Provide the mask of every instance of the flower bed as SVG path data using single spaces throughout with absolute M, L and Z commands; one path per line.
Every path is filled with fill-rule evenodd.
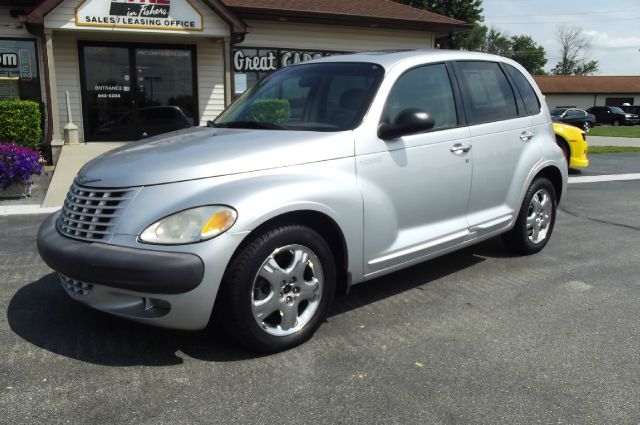
M 43 159 L 39 152 L 33 149 L 23 147 L 12 144 L 0 145 L 0 195 L 12 197 L 19 196 L 28 196 L 32 182 L 32 176 L 41 174 L 42 171 Z

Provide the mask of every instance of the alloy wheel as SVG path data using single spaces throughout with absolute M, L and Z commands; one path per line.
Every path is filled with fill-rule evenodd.
M 287 245 L 276 249 L 266 258 L 260 267 L 254 279 L 251 294 L 251 305 L 254 318 L 260 327 L 267 333 L 274 336 L 285 336 L 293 334 L 299 331 L 310 322 L 319 306 L 322 296 L 324 277 L 321 262 L 315 253 L 307 247 L 300 245 Z
M 530 242 L 537 244 L 541 243 L 546 239 L 549 232 L 553 211 L 553 204 L 549 192 L 544 188 L 537 191 L 532 198 L 528 210 L 526 221 L 527 234 Z

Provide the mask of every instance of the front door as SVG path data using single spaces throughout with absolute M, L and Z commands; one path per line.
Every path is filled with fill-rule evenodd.
M 197 124 L 197 104 L 195 84 L 195 51 L 192 47 L 178 46 L 167 47 L 150 45 L 130 46 L 80 43 L 80 51 L 82 78 L 82 95 L 85 141 L 102 141 L 115 140 L 122 141 L 135 140 L 191 126 Z
M 462 242 L 468 234 L 466 214 L 471 185 L 472 164 L 468 128 L 460 125 L 451 81 L 445 64 L 434 64 L 411 69 L 399 77 L 389 94 L 382 120 L 390 123 L 404 110 L 417 108 L 430 114 L 436 124 L 431 131 L 402 137 L 394 140 L 356 141 L 357 152 L 356 165 L 364 202 L 364 226 L 365 274 L 372 275 L 392 269 L 402 264 L 419 260 L 429 255 Z

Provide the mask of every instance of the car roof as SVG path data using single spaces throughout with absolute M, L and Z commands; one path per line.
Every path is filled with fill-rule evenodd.
M 497 61 L 514 64 L 515 62 L 500 56 L 484 53 L 453 50 L 434 49 L 426 50 L 390 50 L 363 52 L 351 54 L 329 56 L 304 63 L 339 62 L 353 62 L 374 63 L 382 66 L 386 69 L 390 69 L 394 66 L 403 62 L 417 59 L 421 59 L 425 62 L 439 62 L 455 60 L 464 60 Z

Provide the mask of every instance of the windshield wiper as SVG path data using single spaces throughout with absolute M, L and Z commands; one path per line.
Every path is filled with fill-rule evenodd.
M 214 123 L 212 127 L 221 128 L 236 128 L 259 129 L 264 129 L 279 130 L 286 129 L 286 127 L 276 124 L 266 122 L 248 121 L 231 121 L 227 122 L 219 123 Z

